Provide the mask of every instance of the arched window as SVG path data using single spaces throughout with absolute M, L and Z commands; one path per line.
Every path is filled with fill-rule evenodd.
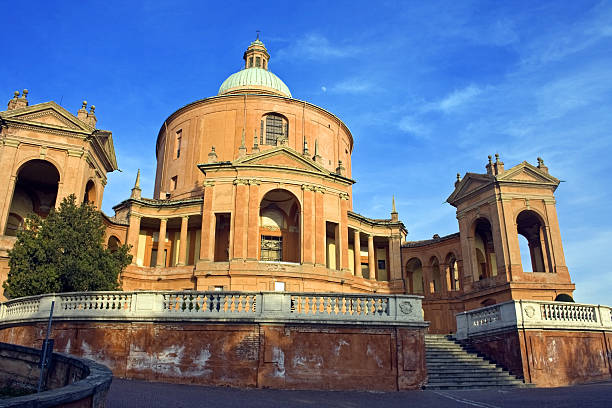
M 84 197 L 83 202 L 85 203 L 87 202 L 93 205 L 95 205 L 96 201 L 96 191 L 94 182 L 90 179 L 86 184 Z
M 49 162 L 45 160 L 34 159 L 27 162 L 21 166 L 17 173 L 17 177 L 4 233 L 8 235 L 11 234 L 16 234 L 16 231 L 30 213 L 34 213 L 45 218 L 51 209 L 55 207 L 60 177 L 59 173 L 55 166 Z
M 422 270 L 422 265 L 421 261 L 417 258 L 412 258 L 406 263 L 406 268 L 408 288 L 406 288 L 409 293 L 415 294 L 422 294 L 424 291 L 423 279 Z
M 265 116 L 265 129 L 262 129 L 262 133 L 265 132 L 265 145 L 277 145 L 278 141 L 288 138 L 288 122 L 286 118 L 278 114 L 272 113 Z
M 519 244 L 521 243 L 521 238 L 523 238 L 523 245 L 518 245 L 521 251 L 521 257 L 524 271 L 541 272 L 548 272 L 551 270 L 550 265 L 548 246 L 544 224 L 541 220 L 538 214 L 530 210 L 525 210 L 520 213 L 517 218 L 517 231 L 519 235 Z
M 567 302 L 574 302 L 574 300 L 570 295 L 566 294 L 559 294 L 555 297 L 554 301 Z
M 277 189 L 268 192 L 264 197 L 260 205 L 260 260 L 268 261 L 300 262 L 300 205 L 295 196 L 286 190 Z
M 474 258 L 476 269 L 474 272 L 474 280 L 480 280 L 492 277 L 497 275 L 497 269 L 496 258 L 490 222 L 484 218 L 479 218 L 474 225 Z
M 107 247 L 111 252 L 115 252 L 119 247 L 121 244 L 118 238 L 114 236 L 110 236 L 108 240 Z

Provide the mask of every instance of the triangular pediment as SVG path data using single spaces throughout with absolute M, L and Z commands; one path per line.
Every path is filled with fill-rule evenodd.
M 502 182 L 515 182 L 533 184 L 552 184 L 557 185 L 559 184 L 559 180 L 534 166 L 526 162 L 523 162 L 496 177 L 497 181 Z
M 469 173 L 455 186 L 454 192 L 448 197 L 447 202 L 452 204 L 473 193 L 478 191 L 491 184 L 494 180 L 491 176 L 479 174 Z
M 276 147 L 265 151 L 243 157 L 234 161 L 233 165 L 262 166 L 268 166 L 284 168 L 290 168 L 318 173 L 329 174 L 330 172 L 314 161 L 309 157 L 305 157 L 299 154 L 295 151 L 286 147 Z
M 73 131 L 81 133 L 85 132 L 90 133 L 93 129 L 88 126 L 65 109 L 54 102 L 46 102 L 11 111 L 2 112 L 2 118 L 10 121 L 29 125 L 38 126 L 55 129 Z

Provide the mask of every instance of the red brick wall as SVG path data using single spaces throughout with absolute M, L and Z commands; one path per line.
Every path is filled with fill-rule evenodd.
M 251 387 L 296 389 L 377 390 L 399 390 L 421 388 L 426 378 L 423 329 L 319 325 L 200 324 L 100 323 L 75 323 L 55 323 L 53 331 L 56 350 L 92 359 L 110 367 L 117 377 L 168 382 Z M 0 341 L 26 345 L 39 345 L 44 334 L 44 325 L 34 326 L 19 326 L 0 330 Z
M 553 387 L 602 380 L 608 380 L 612 378 L 612 332 L 584 331 L 538 330 L 528 330 L 524 332 L 515 330 L 491 335 L 476 336 L 466 341 L 482 353 L 508 369 L 512 374 L 523 376 L 528 381 L 543 387 Z

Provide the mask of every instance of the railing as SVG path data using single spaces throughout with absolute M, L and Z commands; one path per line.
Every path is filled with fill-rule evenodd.
M 33 321 L 43 321 L 48 317 L 52 302 L 55 301 L 54 320 L 110 320 L 155 321 L 159 320 L 206 321 L 223 320 L 241 321 L 354 322 L 373 324 L 403 324 L 424 327 L 428 325 L 423 320 L 421 297 L 409 295 L 378 295 L 311 293 L 255 292 L 140 291 L 136 292 L 88 292 L 53 294 L 14 299 L 0 304 L 0 325 L 11 324 Z
M 521 300 L 503 303 L 456 314 L 457 324 L 457 338 L 464 339 L 474 335 L 480 335 L 510 329 L 508 328 L 587 330 L 612 330 L 612 309 L 607 306 L 580 304 L 564 302 L 553 302 Z

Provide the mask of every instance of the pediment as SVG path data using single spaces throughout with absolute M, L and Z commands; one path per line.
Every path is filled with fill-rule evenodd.
M 491 176 L 469 173 L 456 185 L 454 192 L 448 197 L 447 202 L 452 204 L 457 201 L 468 195 L 485 187 L 489 185 L 494 181 Z
M 497 177 L 497 180 L 501 182 L 523 182 L 533 184 L 533 183 L 546 184 L 558 184 L 559 180 L 534 166 L 526 162 L 523 162 L 505 172 Z
M 329 174 L 327 170 L 308 157 L 305 157 L 286 147 L 277 147 L 257 154 L 246 156 L 235 161 L 233 165 L 269 166 L 286 168 L 290 168 L 307 171 Z
M 40 104 L 34 105 L 25 108 L 12 111 L 7 111 L 2 113 L 3 118 L 14 122 L 32 125 L 38 125 L 49 128 L 54 128 L 60 130 L 70 130 L 80 132 L 91 132 L 91 128 L 78 119 L 65 109 L 53 102 L 48 102 Z

